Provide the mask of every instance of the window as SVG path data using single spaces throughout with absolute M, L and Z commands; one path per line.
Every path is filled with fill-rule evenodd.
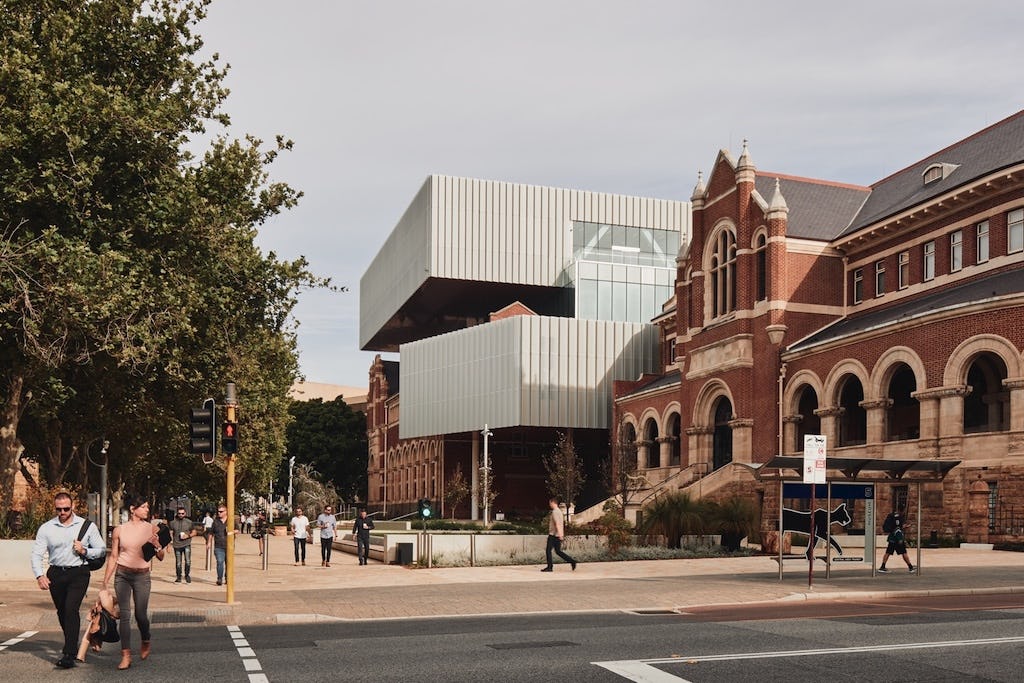
M 926 184 L 942 179 L 943 175 L 943 169 L 941 165 L 936 165 L 927 169 L 924 173 L 923 181 Z
M 884 261 L 879 261 L 875 263 L 875 297 L 885 294 L 885 265 Z
M 924 244 L 923 251 L 923 280 L 929 281 L 935 278 L 935 241 L 930 241 Z
M 763 233 L 757 236 L 756 245 L 756 288 L 756 301 L 764 301 L 767 297 L 767 260 L 766 237 Z
M 863 269 L 856 269 L 853 273 L 853 303 L 860 303 L 863 299 Z
M 962 230 L 956 230 L 950 236 L 950 272 L 956 272 L 961 270 L 963 266 L 963 257 Z
M 910 253 L 905 251 L 900 253 L 898 257 L 898 285 L 899 289 L 905 289 L 909 284 L 909 269 Z
M 989 257 L 989 225 L 988 221 L 983 221 L 977 225 L 976 229 L 977 233 L 977 254 L 976 263 L 982 263 L 988 261 Z
M 726 228 L 718 232 L 713 245 L 714 249 L 710 262 L 711 284 L 711 318 L 717 318 L 727 314 L 736 309 L 736 275 L 735 271 L 736 255 L 735 239 L 732 232 Z
M 1014 253 L 1024 250 L 1024 209 L 1017 209 L 1007 213 L 1007 253 Z

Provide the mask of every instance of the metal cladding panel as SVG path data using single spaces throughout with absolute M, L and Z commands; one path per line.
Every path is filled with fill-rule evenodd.
M 401 346 L 400 383 L 402 387 L 400 437 L 405 438 L 478 430 L 486 423 L 491 427 L 533 426 L 609 428 L 613 379 L 633 379 L 657 369 L 658 331 L 654 325 L 536 316 L 517 316 Z
M 428 178 L 360 280 L 360 347 L 364 347 L 370 340 L 426 280 L 429 275 L 432 215 L 431 190 L 432 179 Z

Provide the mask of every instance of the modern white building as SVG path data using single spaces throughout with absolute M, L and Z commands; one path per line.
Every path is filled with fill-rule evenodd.
M 481 467 L 481 431 L 486 423 L 494 433 L 489 445 L 499 497 L 494 508 L 525 510 L 544 505 L 542 456 L 553 448 L 558 432 L 571 430 L 591 476 L 590 488 L 599 496 L 598 465 L 607 452 L 613 381 L 663 370 L 657 330 L 650 322 L 672 296 L 677 254 L 691 233 L 688 202 L 615 195 L 446 176 L 429 176 L 365 273 L 360 284 L 360 343 L 364 350 L 399 351 L 400 399 L 394 387 L 375 390 L 372 370 L 368 411 L 370 438 L 370 504 L 413 505 L 419 497 L 440 498 L 446 477 L 458 466 L 469 479 Z M 390 419 L 372 409 L 391 401 Z M 415 439 L 430 439 L 431 448 L 411 447 Z M 402 417 L 393 418 L 400 400 Z

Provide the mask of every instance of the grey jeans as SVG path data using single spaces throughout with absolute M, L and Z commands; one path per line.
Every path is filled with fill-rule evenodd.
M 134 597 L 134 615 L 142 641 L 149 641 L 151 636 L 148 612 L 148 605 L 151 589 L 151 575 L 150 571 L 140 572 L 133 572 L 125 571 L 119 568 L 115 574 L 114 587 L 120 610 L 119 628 L 121 639 L 121 649 L 131 649 L 131 620 L 132 612 L 129 608 L 130 600 Z

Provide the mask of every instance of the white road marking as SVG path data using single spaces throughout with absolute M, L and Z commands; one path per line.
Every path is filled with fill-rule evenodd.
M 13 638 L 7 640 L 0 644 L 0 650 L 6 649 L 9 646 L 15 645 L 36 634 L 39 631 L 26 631 Z
M 803 650 L 776 651 L 687 656 L 651 659 L 598 662 L 593 663 L 637 683 L 668 683 L 672 681 L 685 683 L 685 679 L 669 674 L 654 667 L 655 664 L 688 663 L 795 657 L 874 652 L 882 652 L 919 649 L 931 649 L 1001 644 L 1014 644 L 1024 642 L 1024 636 L 1013 637 L 893 644 L 887 645 L 844 647 Z
M 246 672 L 253 672 L 248 674 L 249 683 L 269 683 L 269 679 L 262 671 L 262 667 L 253 650 L 239 627 L 236 625 L 227 627 L 229 633 L 240 657 Z

